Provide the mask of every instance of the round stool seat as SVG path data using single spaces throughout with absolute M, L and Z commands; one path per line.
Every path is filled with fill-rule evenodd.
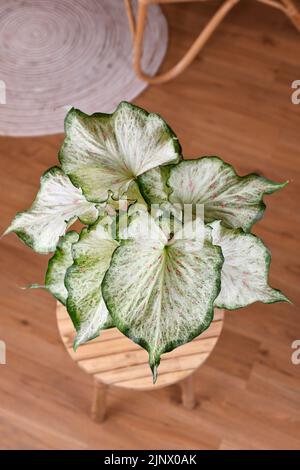
M 148 363 L 148 353 L 142 348 L 126 337 L 115 328 L 102 331 L 99 337 L 86 344 L 79 346 L 77 351 L 73 352 L 73 342 L 76 333 L 71 320 L 64 306 L 58 303 L 56 311 L 59 331 L 64 344 L 72 359 L 87 373 L 92 375 L 96 381 L 108 385 L 139 390 L 151 390 L 170 385 L 185 379 L 198 369 L 211 353 L 221 333 L 224 319 L 224 315 L 222 310 L 215 309 L 214 320 L 206 331 L 192 341 L 168 353 L 162 355 L 161 362 L 158 369 L 158 378 L 156 384 L 152 384 L 152 375 Z

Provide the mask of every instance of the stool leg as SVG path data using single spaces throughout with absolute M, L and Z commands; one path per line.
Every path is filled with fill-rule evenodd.
M 182 399 L 182 403 L 185 409 L 191 410 L 195 407 L 197 403 L 195 395 L 194 379 L 193 375 L 190 375 L 190 376 L 180 382 L 181 393 Z
M 108 386 L 96 380 L 94 380 L 93 401 L 92 400 L 91 416 L 94 421 L 102 422 L 105 420 L 106 414 L 106 406 L 107 390 Z

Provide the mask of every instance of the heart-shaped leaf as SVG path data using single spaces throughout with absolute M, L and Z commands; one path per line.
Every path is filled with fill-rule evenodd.
M 149 362 L 155 382 L 161 354 L 171 350 L 193 339 L 208 327 L 213 317 L 213 303 L 220 290 L 220 275 L 223 258 L 220 248 L 211 244 L 210 229 L 206 230 L 205 240 L 169 240 L 158 226 L 152 228 L 149 238 L 149 229 L 155 222 L 147 220 L 147 214 L 141 212 L 129 225 L 127 240 L 123 240 L 114 253 L 111 263 L 102 283 L 103 297 L 117 327 L 124 334 L 147 350 L 149 354 Z
M 60 153 L 60 159 L 63 169 L 70 177 L 75 185 L 81 187 L 88 200 L 98 202 L 106 201 L 109 190 L 118 198 L 125 192 L 130 184 L 137 176 L 154 167 L 178 161 L 181 157 L 181 150 L 176 136 L 159 115 L 147 112 L 140 108 L 123 101 L 112 115 L 99 113 L 89 116 L 78 110 L 73 109 L 68 113 L 65 123 L 66 138 Z
M 262 217 L 265 209 L 263 198 L 264 194 L 270 194 L 284 187 L 287 183 L 276 183 L 256 174 L 252 174 L 242 177 L 238 176 L 232 166 L 223 162 L 219 157 L 204 157 L 194 160 L 185 160 L 175 165 L 165 168 L 163 172 L 159 168 L 151 170 L 138 178 L 138 183 L 142 193 L 148 203 L 161 203 L 165 204 L 167 199 L 174 204 L 179 204 L 183 206 L 187 204 L 204 204 L 205 223 L 209 223 L 215 220 L 221 220 L 226 226 L 234 228 L 242 227 L 244 231 L 250 231 L 254 223 Z
M 111 236 L 107 227 L 102 224 L 102 220 L 98 220 L 95 224 L 88 228 L 84 228 L 80 235 L 79 241 L 72 246 L 72 251 L 74 263 L 67 271 L 65 279 L 65 284 L 68 292 L 67 305 L 67 309 L 73 321 L 77 334 L 74 345 L 75 350 L 81 344 L 86 342 L 94 338 L 99 335 L 100 330 L 113 326 L 113 323 L 102 298 L 101 287 L 102 279 L 110 264 L 112 254 L 118 245 L 118 244 Z
M 4 234 L 14 232 L 29 246 L 35 251 L 44 254 L 55 251 L 60 236 L 64 235 L 68 226 L 75 221 L 77 217 L 81 219 L 83 223 L 89 224 L 95 222 L 98 216 L 98 212 L 94 205 L 87 201 L 83 195 L 81 190 L 75 187 L 59 167 L 53 167 L 45 172 L 41 179 L 41 186 L 34 202 L 29 210 L 18 213 Z
M 260 239 L 252 234 L 246 233 L 241 229 L 229 229 L 223 226 L 219 220 L 210 224 L 213 229 L 212 235 L 213 239 L 213 243 L 221 247 L 224 258 L 224 262 L 221 275 L 221 290 L 215 301 L 215 306 L 231 310 L 246 306 L 254 302 L 259 301 L 266 303 L 272 303 L 280 301 L 289 301 L 282 292 L 269 286 L 268 283 L 268 276 L 271 257 L 269 251 Z

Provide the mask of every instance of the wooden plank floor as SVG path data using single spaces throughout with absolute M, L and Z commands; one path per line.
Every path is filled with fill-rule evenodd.
M 0 338 L 7 342 L 7 366 L 0 366 L 0 449 L 129 449 L 136 448 L 261 449 L 300 448 L 300 367 L 291 363 L 291 342 L 300 338 L 299 299 L 299 273 L 300 107 L 290 102 L 290 82 L 300 78 L 300 36 L 280 11 L 245 0 L 230 15 L 188 71 L 171 83 L 147 89 L 135 102 L 147 109 L 161 113 L 174 129 L 181 141 L 186 157 L 217 154 L 233 164 L 241 174 L 255 171 L 279 181 L 290 180 L 290 185 L 281 192 L 269 197 L 267 214 L 255 229 L 272 251 L 271 284 L 280 288 L 292 299 L 295 305 L 277 304 L 268 306 L 257 304 L 242 310 L 226 314 L 223 332 L 213 353 L 198 374 L 197 389 L 200 405 L 192 413 L 182 408 L 176 389 L 133 393 L 123 390 L 112 390 L 109 397 L 109 419 L 101 426 L 89 420 L 89 410 L 92 393 L 92 380 L 72 362 L 62 343 L 56 326 L 55 301 L 44 291 L 21 291 L 19 287 L 34 282 L 42 282 L 48 258 L 34 254 L 12 235 L 0 241 Z M 16 211 L 28 207 L 38 187 L 39 175 L 47 168 L 57 163 L 56 156 L 63 139 L 62 135 L 35 138 L 0 138 L 1 192 L 1 231 L 5 228 Z M 165 9 L 171 28 L 170 49 L 165 66 L 172 64 L 184 51 L 219 2 L 214 1 L 196 4 L 169 6 Z

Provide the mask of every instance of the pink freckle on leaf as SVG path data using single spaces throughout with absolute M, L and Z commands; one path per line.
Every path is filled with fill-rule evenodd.
M 191 191 L 195 190 L 194 189 L 194 185 L 192 181 L 193 180 L 189 180 L 188 186 Z
M 167 269 L 170 274 L 171 271 L 169 267 L 168 265 L 167 268 Z

